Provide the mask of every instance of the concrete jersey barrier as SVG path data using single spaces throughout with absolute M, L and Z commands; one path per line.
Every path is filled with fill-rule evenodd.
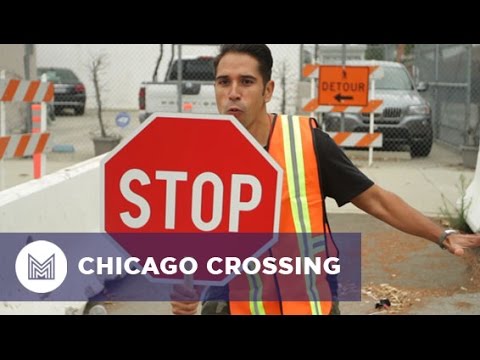
M 102 157 L 98 157 L 46 176 L 41 179 L 28 182 L 0 192 L 0 231 L 4 233 L 12 232 L 79 233 L 100 232 L 100 161 Z M 73 302 L 0 302 L 0 314 L 82 314 L 86 305 L 85 301 Z M 94 277 L 82 285 L 99 293 L 104 287 L 103 280 Z

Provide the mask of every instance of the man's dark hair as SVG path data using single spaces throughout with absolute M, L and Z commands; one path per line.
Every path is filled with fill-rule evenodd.
M 220 61 L 226 54 L 231 53 L 243 53 L 251 56 L 255 58 L 259 63 L 259 70 L 262 77 L 265 86 L 271 79 L 272 69 L 273 64 L 273 60 L 270 49 L 264 44 L 222 44 L 220 47 L 220 51 L 214 61 L 215 71 L 215 75 L 217 72 L 217 68 Z

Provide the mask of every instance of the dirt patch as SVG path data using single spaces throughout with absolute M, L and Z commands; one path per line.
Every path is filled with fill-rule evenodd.
M 413 289 L 397 288 L 388 284 L 370 284 L 362 288 L 362 307 L 366 310 L 366 314 L 371 315 L 382 314 L 386 315 L 391 314 L 406 314 L 415 306 L 428 306 L 430 302 L 435 302 L 443 298 L 449 298 L 457 294 L 466 294 L 479 292 L 478 290 L 472 287 L 469 289 L 462 287 L 455 289 Z M 466 301 L 457 301 L 454 306 L 461 310 L 470 310 L 473 305 Z M 385 302 L 389 302 L 389 306 L 384 306 Z
M 421 301 L 417 298 L 414 298 L 414 294 L 400 290 L 388 284 L 384 284 L 376 285 L 372 284 L 362 289 L 362 293 L 376 302 L 374 305 L 375 312 L 370 314 L 385 312 L 391 314 L 400 313 L 404 309 L 409 307 L 416 301 Z
M 356 304 L 352 303 L 348 304 L 347 313 L 354 314 L 401 314 L 436 303 L 442 298 L 447 298 L 457 294 L 468 294 L 480 291 L 480 258 L 478 254 L 470 253 L 463 257 L 454 256 L 428 241 L 405 234 L 391 227 L 368 215 L 356 214 L 337 214 L 329 216 L 332 227 L 338 231 L 362 232 L 362 301 Z M 374 308 L 380 299 L 388 299 L 392 305 L 387 308 Z
M 455 306 L 460 309 L 469 309 L 473 307 L 474 306 L 470 303 L 462 301 L 455 303 Z
M 476 248 L 476 250 L 469 251 L 465 256 L 465 261 L 466 261 L 471 278 L 470 277 L 471 285 L 472 287 L 478 290 L 480 290 L 480 250 Z

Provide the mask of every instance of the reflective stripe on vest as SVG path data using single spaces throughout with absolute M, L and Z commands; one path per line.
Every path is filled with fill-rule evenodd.
M 315 151 L 311 121 L 308 117 L 278 115 L 269 145 L 269 152 L 284 170 L 284 175 L 280 224 L 280 233 L 297 234 L 297 242 L 280 240 L 272 249 L 261 257 L 272 256 L 278 259 L 282 257 L 313 257 L 326 252 L 325 237 L 326 229 L 321 189 L 319 181 L 317 161 Z M 330 295 L 330 288 L 325 275 L 310 274 L 274 276 L 260 273 L 255 275 L 239 275 L 230 284 L 230 308 L 232 314 L 252 314 L 256 315 L 273 314 L 311 314 L 316 315 L 329 314 L 331 307 Z M 246 299 L 247 292 L 249 301 L 238 301 L 238 299 Z M 321 235 L 315 238 L 311 234 Z

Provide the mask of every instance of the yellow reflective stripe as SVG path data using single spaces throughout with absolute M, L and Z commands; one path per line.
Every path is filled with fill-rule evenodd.
M 314 249 L 315 241 L 319 239 L 311 236 L 312 229 L 310 215 L 308 204 L 308 199 L 306 187 L 306 175 L 305 164 L 303 154 L 303 145 L 301 133 L 301 121 L 300 117 L 296 116 L 293 119 L 295 138 L 298 139 L 295 143 L 297 150 L 296 152 L 298 161 L 297 162 L 298 166 L 297 170 L 299 181 L 303 212 L 304 216 L 305 226 L 307 230 L 308 242 L 308 251 L 312 260 L 314 259 L 316 252 L 320 249 Z M 322 307 L 320 301 L 310 301 L 310 307 L 313 315 L 322 315 Z M 316 299 L 320 299 L 316 285 L 316 274 L 313 274 L 314 280 L 312 292 L 314 292 L 314 296 Z
M 252 315 L 266 315 L 266 313 L 264 309 L 263 302 L 261 301 L 250 301 L 250 310 Z
M 300 220 L 298 216 L 298 209 L 297 198 L 295 192 L 294 173 L 292 161 L 291 147 L 290 130 L 289 132 L 290 126 L 288 119 L 288 116 L 281 116 L 283 132 L 283 136 L 286 172 L 287 178 L 288 189 L 292 211 L 292 215 L 294 222 L 295 228 L 297 233 L 301 231 L 301 225 Z
M 305 228 L 304 230 L 306 234 L 311 234 L 311 224 L 308 205 L 306 186 L 305 164 L 304 163 L 302 142 L 300 125 L 300 119 L 298 116 L 294 116 L 292 122 L 295 140 L 295 151 L 297 162 L 297 173 L 298 175 L 301 204 L 303 212 L 303 220 Z M 308 244 L 311 244 L 310 240 Z
M 248 280 L 249 284 L 249 299 L 250 299 L 249 303 L 250 311 L 252 315 L 266 315 L 262 299 L 263 288 L 263 284 L 259 275 L 257 274 L 253 275 L 245 274 Z
M 297 156 L 297 170 L 300 192 L 300 196 L 303 213 L 303 220 L 305 225 L 306 233 L 305 235 L 308 236 L 307 246 L 308 246 L 307 252 L 312 260 L 315 258 L 315 253 L 313 248 L 314 240 L 311 233 L 312 229 L 311 224 L 310 214 L 308 206 L 308 199 L 306 187 L 306 175 L 305 164 L 303 154 L 303 144 L 301 132 L 301 126 L 302 126 L 300 117 L 294 115 L 292 123 L 295 136 L 295 143 L 296 149 L 295 153 Z M 322 315 L 322 309 L 320 301 L 310 301 L 310 307 L 313 315 Z M 312 274 L 313 278 L 313 288 L 310 289 L 314 294 L 314 299 L 319 299 L 318 290 L 316 286 L 316 274 Z
M 304 243 L 304 239 L 300 238 L 298 239 L 302 257 L 308 257 L 313 259 L 313 242 L 311 236 L 311 225 L 308 206 L 308 201 L 306 189 L 306 178 L 305 165 L 303 155 L 303 149 L 301 133 L 301 121 L 299 117 L 295 115 L 290 123 L 294 136 L 294 141 L 290 143 L 290 147 L 294 147 L 295 162 L 292 165 L 296 164 L 295 168 L 295 177 L 297 182 L 298 192 L 295 197 L 295 201 L 297 203 L 297 211 L 301 209 L 302 213 L 298 212 L 296 217 L 302 222 L 302 228 L 297 230 L 303 236 L 307 236 L 308 238 L 306 244 Z M 305 275 L 304 279 L 307 287 L 307 292 L 310 298 L 319 299 L 316 287 L 316 274 Z M 309 304 L 313 315 L 321 315 L 321 306 L 319 306 L 319 302 L 310 300 Z
M 312 247 L 313 255 L 317 254 L 317 253 L 325 251 L 326 248 L 325 245 L 326 242 L 325 235 L 323 234 L 316 237 L 312 237 Z
M 315 315 L 323 315 L 322 310 L 321 302 L 319 301 L 310 301 L 310 306 L 312 310 L 312 314 Z M 315 312 L 314 310 L 315 308 Z
M 303 150 L 300 126 L 300 117 L 294 117 L 291 122 L 288 116 L 281 116 L 283 132 L 285 162 L 288 188 L 292 210 L 292 217 L 294 221 L 300 252 L 300 255 L 304 258 L 308 257 L 313 258 L 313 242 L 311 238 L 311 227 L 306 190 L 306 177 L 305 166 L 303 156 Z M 305 274 L 304 278 L 307 294 L 310 299 L 309 304 L 313 315 L 322 315 L 321 303 L 318 301 L 319 297 L 318 291 L 316 287 L 316 274 Z M 308 236 L 307 240 L 303 237 Z

